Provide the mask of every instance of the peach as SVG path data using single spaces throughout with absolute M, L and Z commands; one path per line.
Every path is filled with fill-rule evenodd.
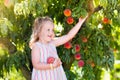
M 66 21 L 67 21 L 68 24 L 72 24 L 74 21 L 73 17 L 68 17 Z
M 76 60 L 80 60 L 81 59 L 81 55 L 78 53 L 74 55 L 74 56 Z
M 118 50 L 116 49 L 113 50 L 114 53 L 118 53 Z
M 88 41 L 86 37 L 82 37 L 82 42 L 86 43 Z
M 110 22 L 110 20 L 106 17 L 104 18 L 103 19 L 103 23 L 105 24 L 109 24 Z
M 95 67 L 95 63 L 93 62 L 90 63 L 91 67 Z
M 73 46 L 72 45 L 70 42 L 66 42 L 64 45 L 64 48 L 69 49 Z
M 64 14 L 66 17 L 71 16 L 71 10 L 69 9 L 65 9 L 64 12 Z
M 79 67 L 83 67 L 84 65 L 84 61 L 83 60 L 79 60 L 78 63 L 78 64 Z
M 47 63 L 50 64 L 54 62 L 55 58 L 53 57 L 48 57 L 47 59 Z
M 80 51 L 80 46 L 81 45 L 77 44 L 75 46 L 75 51 L 78 52 Z

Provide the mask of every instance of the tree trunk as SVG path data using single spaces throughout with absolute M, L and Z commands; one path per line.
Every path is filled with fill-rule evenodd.
M 23 74 L 23 75 L 26 79 L 27 80 L 31 80 L 31 71 L 25 66 L 21 66 L 20 69 Z
M 10 54 L 10 55 L 16 52 L 17 51 L 16 46 L 12 44 L 12 42 L 8 39 L 10 38 L 5 37 L 4 38 L 0 38 L 0 43 L 2 47 L 2 48 L 7 49 Z

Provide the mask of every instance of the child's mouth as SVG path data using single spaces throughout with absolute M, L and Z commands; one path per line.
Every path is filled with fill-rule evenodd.
M 50 38 L 52 38 L 52 36 L 50 35 L 47 36 Z

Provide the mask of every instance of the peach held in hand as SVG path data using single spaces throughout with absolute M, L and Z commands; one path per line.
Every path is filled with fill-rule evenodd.
M 50 64 L 54 62 L 55 60 L 55 58 L 53 57 L 48 57 L 47 59 L 47 63 Z

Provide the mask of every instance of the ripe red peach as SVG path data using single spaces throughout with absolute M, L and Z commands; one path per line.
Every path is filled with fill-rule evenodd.
M 79 67 L 83 67 L 84 65 L 84 61 L 83 60 L 79 60 L 78 63 L 78 64 Z
M 67 42 L 64 44 L 64 48 L 69 49 L 72 47 L 72 46 L 71 42 Z
M 103 18 L 103 23 L 105 24 L 109 24 L 110 22 L 110 20 L 106 17 Z
M 80 53 L 75 54 L 74 56 L 76 60 L 80 60 L 81 58 L 81 57 Z
M 79 52 L 80 50 L 80 46 L 81 45 L 77 44 L 75 46 L 75 52 Z
M 47 59 L 47 63 L 50 64 L 54 62 L 55 58 L 53 57 L 48 57 Z
M 68 17 L 66 21 L 67 21 L 68 24 L 72 24 L 74 21 L 73 17 Z

